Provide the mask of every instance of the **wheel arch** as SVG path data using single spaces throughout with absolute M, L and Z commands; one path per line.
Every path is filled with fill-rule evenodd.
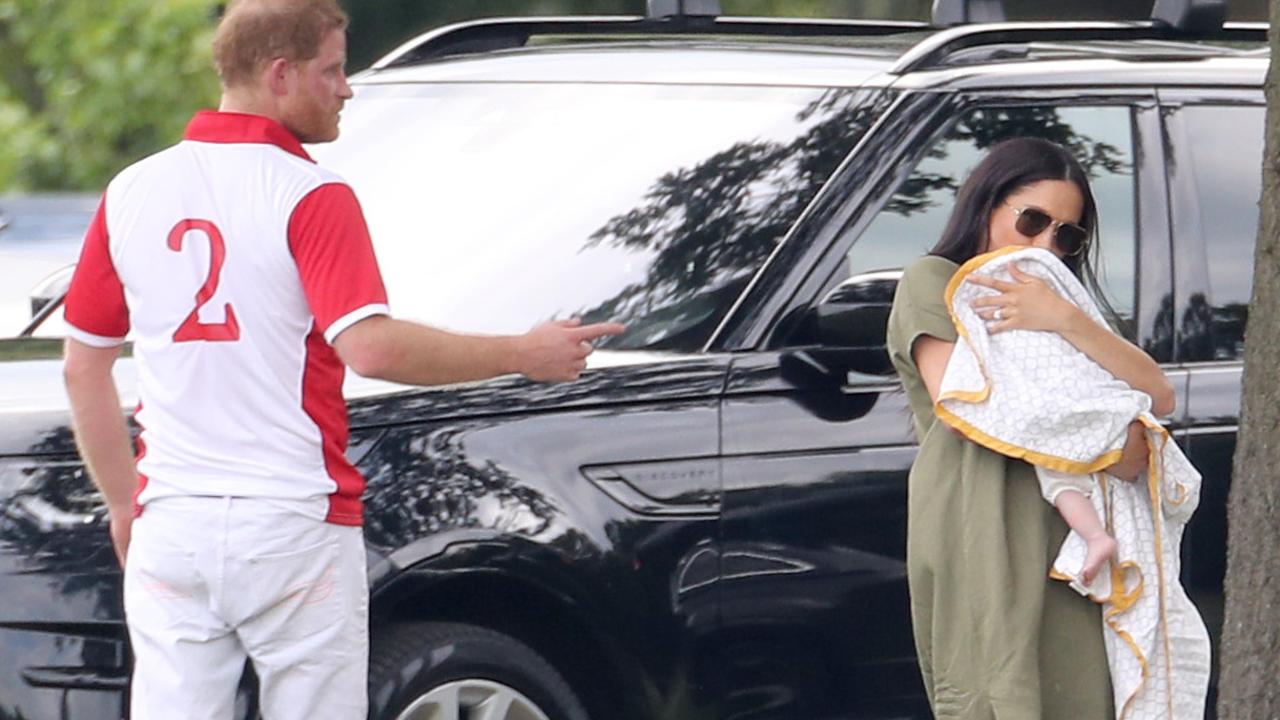
M 425 622 L 456 622 L 488 628 L 515 638 L 542 655 L 565 679 L 583 703 L 591 717 L 636 720 L 648 717 L 648 673 L 622 649 L 621 642 L 607 631 L 608 624 L 598 604 L 590 602 L 559 572 L 528 566 L 528 558 L 514 567 L 495 558 L 496 543 L 482 543 L 483 547 L 450 547 L 449 553 L 425 560 L 384 583 L 371 599 L 371 623 L 390 624 Z M 460 568 L 456 557 L 477 552 L 486 556 L 482 563 L 473 558 Z M 509 546 L 503 554 L 508 562 L 520 557 Z

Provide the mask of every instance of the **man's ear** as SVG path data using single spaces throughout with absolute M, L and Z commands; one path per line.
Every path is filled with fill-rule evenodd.
M 263 72 L 265 85 L 272 95 L 278 97 L 288 94 L 294 70 L 294 65 L 284 58 L 274 58 L 267 63 Z

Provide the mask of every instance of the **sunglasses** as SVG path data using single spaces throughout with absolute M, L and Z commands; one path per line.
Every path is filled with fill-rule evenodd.
M 1031 207 L 1012 208 L 1016 215 L 1015 228 L 1018 232 L 1028 238 L 1038 237 L 1046 228 L 1053 228 L 1052 238 L 1056 246 L 1067 256 L 1074 256 L 1083 252 L 1087 245 L 1089 232 L 1079 225 L 1055 220 L 1044 211 Z

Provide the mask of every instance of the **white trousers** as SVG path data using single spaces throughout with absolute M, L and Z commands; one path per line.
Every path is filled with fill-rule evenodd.
M 231 720 L 236 691 L 246 658 L 251 660 L 260 681 L 260 704 L 264 720 L 312 719 L 362 720 L 367 716 L 368 598 L 365 552 L 360 528 L 323 523 L 284 508 L 256 499 L 183 497 L 154 500 L 134 522 L 124 577 L 125 611 L 135 659 L 130 708 L 132 720 Z

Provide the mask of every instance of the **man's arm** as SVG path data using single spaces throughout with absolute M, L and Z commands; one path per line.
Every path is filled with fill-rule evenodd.
M 69 339 L 65 343 L 64 379 L 70 400 L 74 432 L 78 448 L 94 483 L 107 499 L 111 536 L 120 563 L 123 567 L 129 543 L 137 475 L 127 426 L 111 371 L 120 351 L 119 347 L 97 348 Z
M 412 385 L 435 385 L 485 379 L 505 374 L 520 373 L 536 381 L 575 381 L 586 365 L 586 357 L 594 350 L 590 342 L 603 336 L 620 334 L 625 328 L 617 323 L 602 323 L 583 326 L 576 320 L 548 322 L 520 336 L 486 336 L 459 334 L 415 323 L 378 315 L 361 320 L 338 334 L 333 343 L 339 358 L 357 374 Z

